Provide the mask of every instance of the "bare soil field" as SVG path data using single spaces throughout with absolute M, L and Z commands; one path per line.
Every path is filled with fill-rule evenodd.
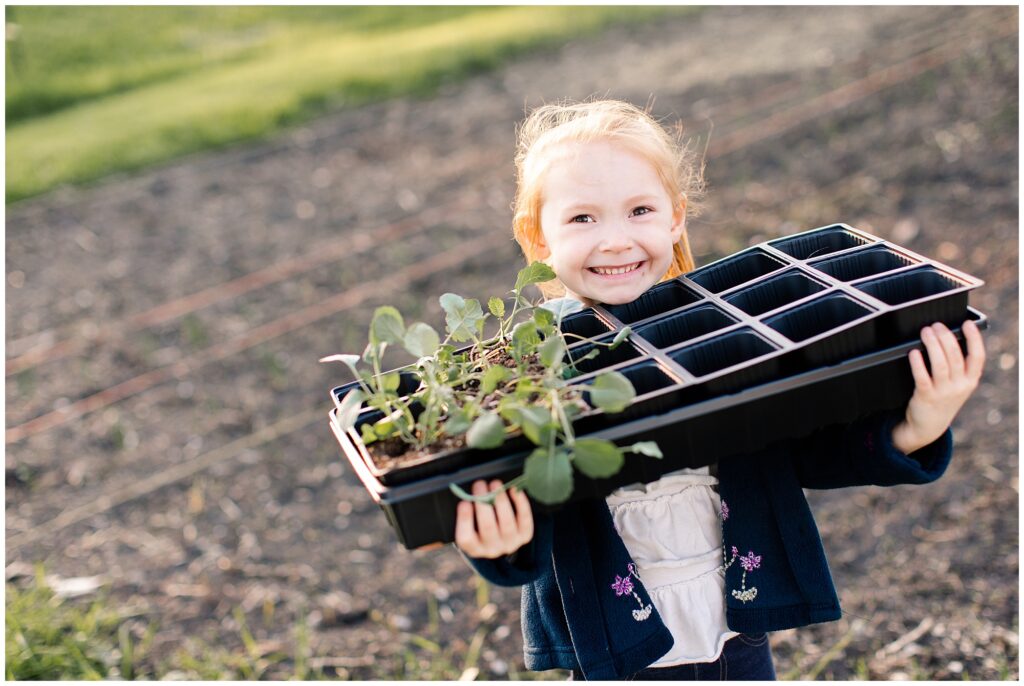
M 476 580 L 455 549 L 405 551 L 344 460 L 327 425 L 330 387 L 349 380 L 341 366 L 316 363 L 325 354 L 362 351 L 374 307 L 393 303 L 407 319 L 444 328 L 438 297 L 446 291 L 483 299 L 510 289 L 523 261 L 510 233 L 513 129 L 528 105 L 600 94 L 647 104 L 666 121 L 680 120 L 706 155 L 709 190 L 704 211 L 688 227 L 698 265 L 774 237 L 843 220 L 986 280 L 971 301 L 990 318 L 984 382 L 954 423 L 955 459 L 935 485 L 809 492 L 845 612 L 843 620 L 772 635 L 779 676 L 812 679 L 1015 679 L 1018 675 L 1018 13 L 1016 7 L 724 7 L 652 26 L 619 30 L 517 61 L 493 73 L 447 87 L 432 99 L 400 99 L 322 118 L 265 144 L 189 158 L 161 168 L 12 205 L 7 211 L 6 560 L 8 579 L 25 584 L 35 562 L 62 578 L 99 576 L 110 601 L 135 613 L 133 631 L 159 626 L 148 655 L 154 667 L 196 642 L 242 652 L 238 607 L 261 652 L 294 654 L 298 626 L 307 626 L 310 648 L 327 675 L 363 679 L 424 677 L 443 655 L 483 679 L 523 678 L 518 589 L 488 587 Z M 290 673 L 286 658 L 268 667 L 268 678 Z

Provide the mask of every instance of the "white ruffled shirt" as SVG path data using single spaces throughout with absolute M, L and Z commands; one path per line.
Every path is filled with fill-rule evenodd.
M 649 667 L 664 667 L 716 660 L 720 655 L 725 641 L 739 634 L 728 629 L 725 616 L 724 568 L 719 495 L 712 487 L 718 480 L 704 467 L 670 472 L 657 481 L 645 485 L 637 483 L 618 489 L 606 498 L 616 528 L 637 567 L 637 574 L 647 590 L 655 607 L 674 638 L 673 647 Z

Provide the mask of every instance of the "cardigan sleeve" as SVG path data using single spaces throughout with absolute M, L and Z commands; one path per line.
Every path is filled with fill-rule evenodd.
M 934 442 L 908 455 L 896 448 L 892 441 L 892 430 L 902 418 L 902 412 L 887 411 L 856 420 L 850 424 L 822 429 L 807 438 L 792 442 L 792 454 L 801 487 L 816 489 L 825 489 L 864 485 L 890 486 L 900 484 L 924 484 L 937 480 L 945 471 L 952 457 L 952 432 L 950 428 Z
M 519 586 L 532 582 L 541 575 L 543 562 L 550 560 L 553 529 L 551 515 L 534 511 L 534 538 L 512 554 L 492 559 L 470 557 L 456 546 L 456 548 L 472 569 L 489 582 L 501 586 Z

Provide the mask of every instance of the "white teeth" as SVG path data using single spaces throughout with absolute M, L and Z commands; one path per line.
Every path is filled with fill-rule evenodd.
M 614 269 L 592 268 L 596 273 L 608 275 L 622 274 L 637 269 L 641 263 L 639 262 L 628 266 Z

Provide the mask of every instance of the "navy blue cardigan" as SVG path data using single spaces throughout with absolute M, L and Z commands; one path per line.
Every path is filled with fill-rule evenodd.
M 825 489 L 861 485 L 924 484 L 939 478 L 948 466 L 952 451 L 952 431 L 908 457 L 893 446 L 890 432 L 903 413 L 885 412 L 846 425 L 824 429 L 805 439 L 779 443 L 754 454 L 721 460 L 718 472 L 722 508 L 727 624 L 731 630 L 746 633 L 774 631 L 837 619 L 842 615 L 818 531 L 801 488 Z M 622 679 L 648 666 L 671 648 L 673 637 L 653 607 L 603 499 L 571 503 L 551 515 L 535 512 L 535 538 L 512 555 L 496 559 L 464 558 L 484 579 L 501 586 L 522 585 L 522 623 L 526 668 L 536 671 L 557 668 L 578 670 L 588 679 Z

